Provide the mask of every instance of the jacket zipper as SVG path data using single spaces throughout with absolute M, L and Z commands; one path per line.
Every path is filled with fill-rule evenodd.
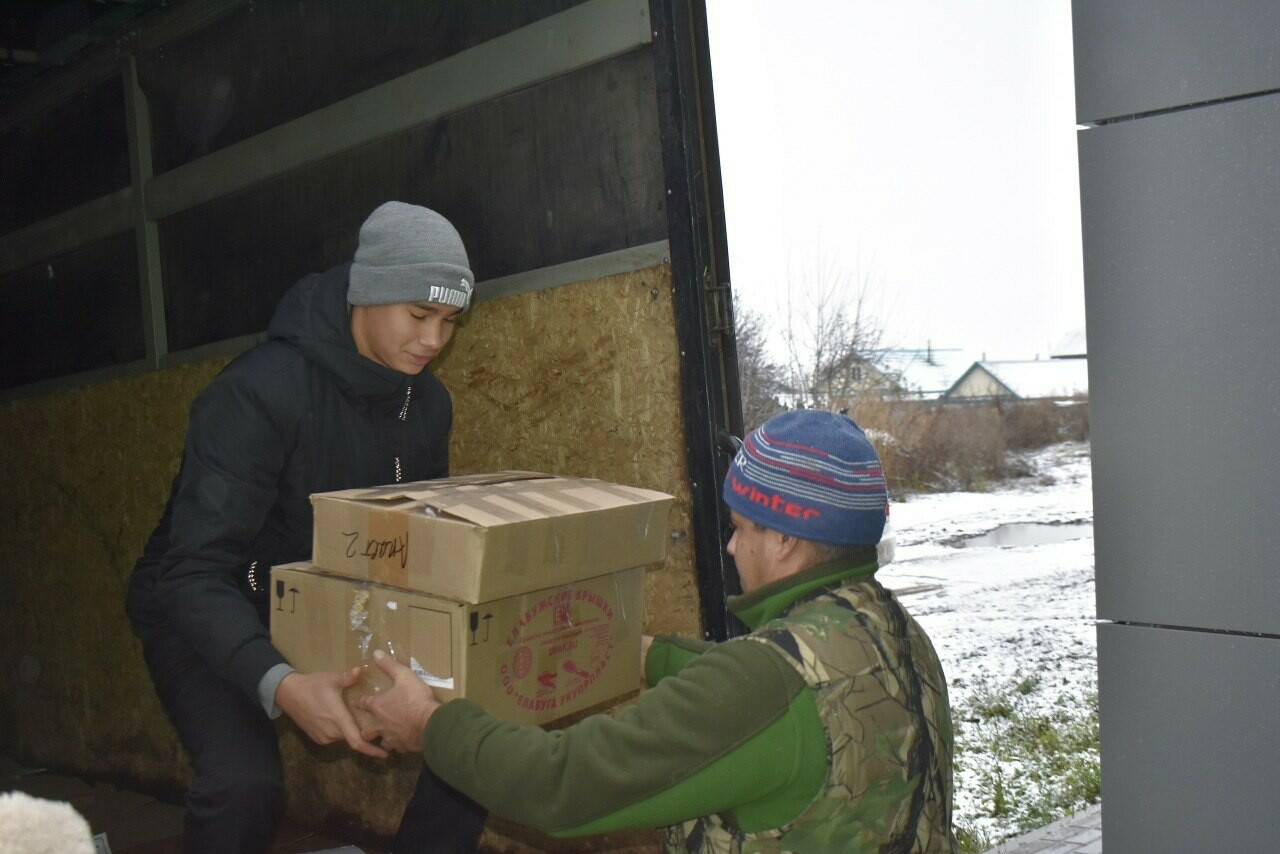
M 412 394 L 412 385 L 406 386 L 406 393 L 405 400 L 399 414 L 399 420 L 403 422 L 407 421 L 408 411 Z M 394 458 L 394 464 L 395 482 L 399 484 L 402 480 L 402 468 L 400 456 L 396 455 Z

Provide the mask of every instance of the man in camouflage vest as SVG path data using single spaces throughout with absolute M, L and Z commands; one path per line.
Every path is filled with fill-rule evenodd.
M 666 850 L 704 852 L 956 852 L 952 827 L 952 730 L 944 675 L 933 646 L 918 624 L 874 577 L 888 500 L 879 457 L 861 429 L 847 417 L 817 410 L 778 414 L 748 437 L 731 464 L 723 492 L 736 528 L 729 545 L 745 592 L 728 603 L 753 632 L 718 645 L 663 636 L 645 641 L 647 691 L 617 716 L 596 715 L 559 732 L 504 723 L 465 699 L 441 705 L 410 670 L 384 655 L 377 662 L 395 681 L 394 689 L 360 701 L 377 721 L 365 734 L 394 750 L 420 750 L 436 774 L 493 812 L 558 835 L 573 836 L 637 827 L 666 826 Z

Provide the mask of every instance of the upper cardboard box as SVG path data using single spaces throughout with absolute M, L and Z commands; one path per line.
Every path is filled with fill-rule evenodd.
M 666 523 L 672 495 L 602 481 L 518 471 L 492 473 L 312 495 L 315 518 L 312 562 L 328 572 L 476 604 L 663 560 L 667 538 Z

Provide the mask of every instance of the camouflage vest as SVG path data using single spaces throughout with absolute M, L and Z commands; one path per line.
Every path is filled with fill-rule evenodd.
M 709 816 L 667 829 L 668 851 L 697 851 L 712 854 L 755 854 L 831 852 L 954 852 L 959 850 L 951 829 L 953 736 L 944 674 L 929 638 L 889 591 L 872 578 L 863 578 L 814 595 L 749 636 L 770 646 L 792 664 L 813 690 L 828 739 L 829 776 L 825 790 L 789 825 L 760 833 L 742 834 L 723 816 Z

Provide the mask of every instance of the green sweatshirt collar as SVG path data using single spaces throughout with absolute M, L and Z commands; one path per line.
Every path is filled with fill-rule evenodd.
M 873 556 L 870 562 L 844 559 L 823 563 L 765 585 L 750 592 L 728 598 L 729 609 L 753 630 L 767 622 L 782 615 L 796 603 L 815 591 L 863 576 L 869 577 L 877 571 L 878 565 Z

